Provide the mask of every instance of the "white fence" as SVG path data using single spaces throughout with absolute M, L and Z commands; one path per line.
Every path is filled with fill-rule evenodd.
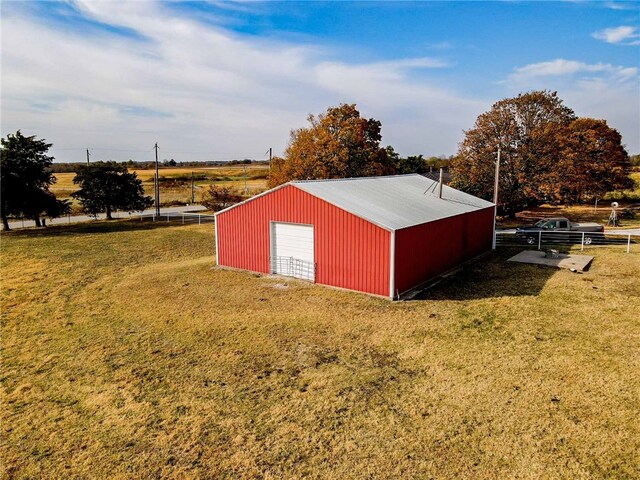
M 140 214 L 140 221 L 164 222 L 166 223 L 175 222 L 183 224 L 196 224 L 213 223 L 216 217 L 212 214 L 207 214 L 184 212 L 174 212 L 172 213 L 161 213 L 159 216 L 154 213 L 148 214 Z
M 581 251 L 587 248 L 616 245 L 621 246 L 628 254 L 634 249 L 640 249 L 637 244 L 640 244 L 640 235 L 620 232 L 578 232 L 562 231 L 502 232 L 498 231 L 496 234 L 496 247 L 528 247 L 540 250 L 554 246 L 580 246 Z

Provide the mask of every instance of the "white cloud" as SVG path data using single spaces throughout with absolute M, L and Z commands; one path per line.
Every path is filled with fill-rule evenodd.
M 580 116 L 606 119 L 609 125 L 621 132 L 630 153 L 637 153 L 640 149 L 640 83 L 638 68 L 599 63 L 593 64 L 569 60 L 557 59 L 550 61 L 537 63 L 518 68 L 503 82 L 510 94 L 535 89 L 545 89 L 558 91 L 560 98 Z
M 516 68 L 514 72 L 508 78 L 509 82 L 516 83 L 520 83 L 528 81 L 532 79 L 543 77 L 563 76 L 583 73 L 606 73 L 612 77 L 623 81 L 638 75 L 638 69 L 634 67 L 614 66 L 610 64 L 599 63 L 595 64 L 588 64 L 583 62 L 561 59 L 555 59 L 555 60 L 530 64 L 523 67 Z
M 319 113 L 340 102 L 357 103 L 363 115 L 383 121 L 383 144 L 391 144 L 402 154 L 449 154 L 455 151 L 465 129 L 470 128 L 478 115 L 490 107 L 491 100 L 474 98 L 433 82 L 432 75 L 450 66 L 449 62 L 437 57 L 401 58 L 361 64 L 338 59 L 339 52 L 317 44 L 277 41 L 264 37 L 236 34 L 215 24 L 207 24 L 169 11 L 162 3 L 83 1 L 74 4 L 82 14 L 101 23 L 128 29 L 133 35 L 79 32 L 38 19 L 24 9 L 3 9 L 2 39 L 2 136 L 21 128 L 25 134 L 35 134 L 54 143 L 54 154 L 58 160 L 83 160 L 86 146 L 94 149 L 94 158 L 152 160 L 152 144 L 159 141 L 161 158 L 204 160 L 260 157 L 270 146 L 279 154 L 287 144 L 290 129 L 305 125 L 308 113 Z M 521 67 L 504 82 L 502 97 L 532 88 L 553 88 L 556 83 L 565 89 L 567 103 L 579 113 L 614 119 L 612 124 L 626 128 L 637 152 L 638 115 L 633 116 L 637 72 L 636 68 L 560 60 Z M 569 96 L 582 91 L 583 97 Z
M 101 23 L 132 30 L 136 36 L 88 35 L 51 27 L 27 15 L 13 13 L 9 21 L 3 21 L 3 127 L 3 135 L 18 128 L 43 137 L 60 147 L 74 147 L 78 150 L 58 150 L 57 159 L 81 160 L 85 147 L 102 148 L 95 155 L 138 159 L 151 158 L 151 146 L 158 140 L 162 155 L 180 160 L 258 157 L 271 145 L 278 153 L 284 149 L 291 129 L 304 125 L 308 113 L 318 113 L 341 102 L 357 103 L 363 114 L 383 121 L 383 143 L 392 144 L 403 154 L 423 153 L 428 154 L 454 153 L 463 131 L 489 103 L 466 99 L 462 95 L 413 80 L 410 73 L 417 69 L 440 69 L 448 64 L 439 58 L 421 57 L 357 64 L 333 60 L 331 51 L 314 45 L 302 45 L 236 34 L 217 26 L 207 25 L 184 16 L 170 15 L 162 4 L 145 2 L 107 2 L 82 0 L 74 3 L 83 15 Z
M 597 39 L 613 44 L 630 45 L 640 45 L 640 35 L 637 31 L 637 27 L 629 26 L 618 26 L 620 27 L 608 28 L 592 33 L 592 36 Z
M 605 2 L 605 7 L 613 10 L 624 11 L 636 11 L 640 10 L 640 4 L 635 1 L 622 0 L 620 1 L 613 1 Z

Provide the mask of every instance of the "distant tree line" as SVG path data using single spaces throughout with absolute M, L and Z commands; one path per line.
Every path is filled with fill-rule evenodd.
M 224 161 L 177 161 L 173 159 L 164 159 L 160 164 L 160 168 L 169 168 L 173 167 L 180 168 L 222 166 L 246 165 L 255 164 L 268 165 L 268 160 L 254 160 L 248 159 Z M 57 162 L 52 164 L 50 168 L 53 173 L 76 173 L 85 162 Z M 128 160 L 116 163 L 126 166 L 129 169 L 141 170 L 146 169 L 155 169 L 155 161 L 140 161 Z

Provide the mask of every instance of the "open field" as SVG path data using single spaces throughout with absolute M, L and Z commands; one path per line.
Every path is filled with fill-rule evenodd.
M 191 174 L 194 173 L 195 194 L 196 204 L 200 201 L 205 190 L 211 184 L 234 187 L 240 193 L 244 193 L 244 171 L 242 166 L 234 166 L 195 168 L 161 168 L 159 172 L 161 190 L 160 194 L 162 206 L 169 206 L 187 204 L 191 203 Z M 267 179 L 269 170 L 268 165 L 247 165 L 247 186 L 251 196 L 266 189 Z M 66 198 L 71 199 L 71 193 L 79 188 L 72 183 L 76 173 L 55 173 L 57 181 L 50 189 L 59 198 Z M 143 186 L 147 195 L 153 196 L 155 170 L 151 169 L 144 170 L 133 170 L 143 182 Z
M 640 442 L 640 255 L 617 248 L 592 250 L 596 258 L 590 272 L 579 274 L 505 262 L 507 252 L 493 255 L 413 301 L 400 303 L 303 283 L 214 268 L 212 226 L 167 227 L 136 222 L 112 222 L 2 234 L 2 478 L 139 478 L 143 477 L 226 478 L 638 478 Z

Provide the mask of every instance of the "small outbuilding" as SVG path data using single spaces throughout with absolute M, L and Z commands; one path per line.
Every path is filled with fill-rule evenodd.
M 215 222 L 217 263 L 222 266 L 270 274 L 279 274 L 308 280 L 320 284 L 394 298 L 492 249 L 494 222 L 494 204 L 447 186 L 442 186 L 442 196 L 438 182 L 417 174 L 405 175 L 327 180 L 293 181 L 265 192 L 217 213 Z

